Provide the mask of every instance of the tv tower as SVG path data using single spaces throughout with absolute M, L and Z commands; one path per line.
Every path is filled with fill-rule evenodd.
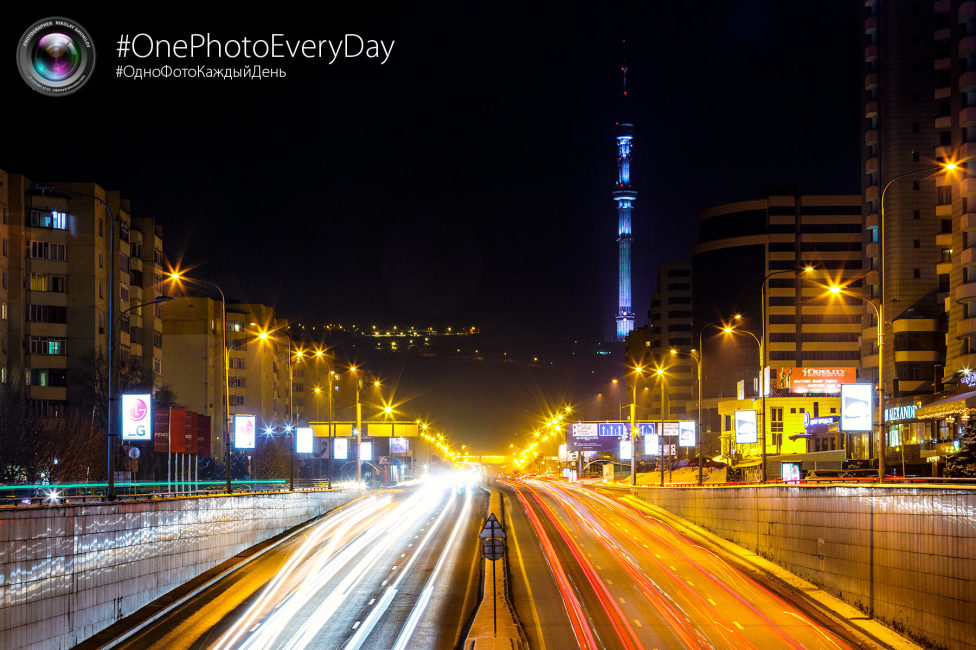
M 617 341 L 624 341 L 628 333 L 634 329 L 635 319 L 632 304 L 631 271 L 632 216 L 633 205 L 636 199 L 636 192 L 631 188 L 630 173 L 631 155 L 634 137 L 634 125 L 630 123 L 627 108 L 628 102 L 627 79 L 626 41 L 624 41 L 624 60 L 620 69 L 621 75 L 621 121 L 616 122 L 615 131 L 618 177 L 612 197 L 616 204 L 618 217 L 618 308 L 615 316 Z

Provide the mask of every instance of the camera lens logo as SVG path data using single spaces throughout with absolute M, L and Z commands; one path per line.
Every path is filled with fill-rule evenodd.
M 91 77 L 95 62 L 95 51 L 92 39 L 86 30 L 76 22 L 62 17 L 50 17 L 34 23 L 24 33 L 18 43 L 17 56 L 18 69 L 25 82 L 36 91 L 42 94 L 52 96 L 67 95 L 75 92 L 85 85 Z

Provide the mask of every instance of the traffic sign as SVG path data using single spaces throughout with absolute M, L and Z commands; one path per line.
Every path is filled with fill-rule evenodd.
M 494 514 L 490 514 L 488 518 L 485 522 L 481 531 L 479 534 L 479 538 L 485 539 L 498 538 L 505 538 L 506 534 L 500 523 L 497 519 Z
M 505 543 L 502 539 L 494 538 L 483 539 L 482 546 L 482 554 L 484 558 L 491 561 L 495 561 L 501 559 L 504 553 L 505 547 Z

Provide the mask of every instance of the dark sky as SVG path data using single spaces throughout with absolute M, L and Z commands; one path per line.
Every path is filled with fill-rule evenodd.
M 603 335 L 615 310 L 616 217 L 610 195 L 615 174 L 614 129 L 621 38 L 628 38 L 633 120 L 637 130 L 633 178 L 639 194 L 635 219 L 635 312 L 644 320 L 659 263 L 688 257 L 697 212 L 717 203 L 752 198 L 760 185 L 772 181 L 795 182 L 804 193 L 858 192 L 859 61 L 857 4 L 839 0 L 831 2 L 594 3 L 590 9 L 521 4 L 400 3 L 400 8 L 337 2 L 313 11 L 213 12 L 158 6 L 157 15 L 95 12 L 50 4 L 41 10 L 8 9 L 0 30 L 11 51 L 7 64 L 0 67 L 5 115 L 0 167 L 41 180 L 92 180 L 132 197 L 135 215 L 159 217 L 169 258 L 193 265 L 242 300 L 274 304 L 287 316 L 385 323 L 478 324 L 487 336 L 506 342 Z M 347 32 L 396 42 L 388 61 L 277 61 L 287 78 L 262 80 L 115 79 L 119 58 L 113 46 L 121 33 L 173 40 L 208 31 L 215 38 L 339 38 Z M 38 96 L 21 81 L 14 65 L 13 44 L 27 25 L 45 15 L 66 15 L 92 32 L 98 55 L 95 79 L 75 95 L 58 99 Z

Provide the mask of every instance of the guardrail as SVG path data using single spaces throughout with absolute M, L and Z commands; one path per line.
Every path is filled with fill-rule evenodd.
M 57 505 L 67 503 L 102 502 L 106 500 L 107 483 L 74 483 L 70 484 L 28 484 L 0 485 L 0 506 L 41 505 Z M 158 498 L 191 496 L 226 493 L 226 480 L 212 480 L 182 484 L 178 490 L 173 490 L 173 484 L 162 481 L 149 481 L 115 482 L 117 500 L 144 500 L 148 498 Z M 268 479 L 264 480 L 232 480 L 232 489 L 236 492 L 251 493 L 255 492 L 280 491 L 287 488 L 287 481 L 283 479 Z

